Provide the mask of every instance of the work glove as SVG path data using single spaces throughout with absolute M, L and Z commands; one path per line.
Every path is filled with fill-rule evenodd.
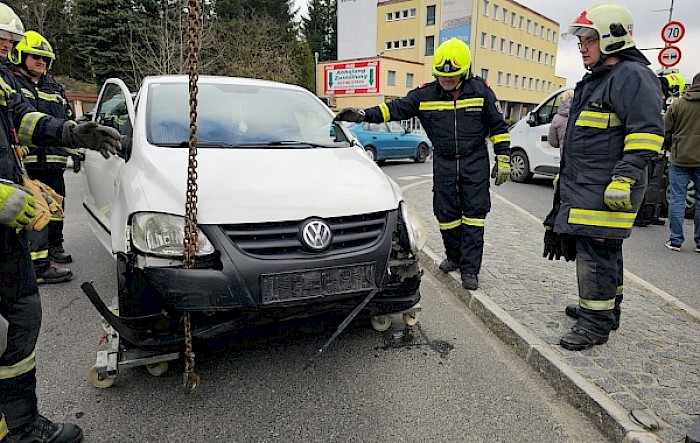
M 496 161 L 492 169 L 491 178 L 495 178 L 495 185 L 499 186 L 507 181 L 510 176 L 510 155 L 496 155 Z
M 77 123 L 69 121 L 64 124 L 62 131 L 62 142 L 69 148 L 78 149 L 85 148 L 98 151 L 107 159 L 112 154 L 117 154 L 121 148 L 121 135 L 116 129 L 112 128 L 92 122 Z
M 604 194 L 604 201 L 607 207 L 613 210 L 617 211 L 621 210 L 628 211 L 632 209 L 631 192 L 630 188 L 636 181 L 630 178 L 616 175 L 612 177 L 612 181 L 606 188 Z
M 56 193 L 52 188 L 37 180 L 31 179 L 25 174 L 23 180 L 24 189 L 30 192 L 35 201 L 36 215 L 26 227 L 27 231 L 40 231 L 45 228 L 48 223 L 52 220 L 59 220 L 64 218 L 64 214 L 62 207 L 63 197 Z
M 85 155 L 83 151 L 79 151 L 75 154 L 70 155 L 73 161 L 73 172 L 76 173 L 80 172 L 82 163 L 85 159 Z
M 20 186 L 4 180 L 0 184 L 0 224 L 16 229 L 28 225 L 36 214 L 35 201 L 31 194 L 20 187 Z
M 549 260 L 559 260 L 562 256 L 561 243 L 561 239 L 559 234 L 555 233 L 552 227 L 547 226 L 545 229 L 544 242 L 544 247 L 543 256 Z
M 5 352 L 7 345 L 7 339 L 9 328 L 9 323 L 0 313 L 0 359 Z
M 567 261 L 574 261 L 576 257 L 576 244 L 575 237 L 567 234 L 559 234 L 554 232 L 552 227 L 546 226 L 544 241 L 544 248 L 543 257 L 547 258 L 550 260 L 559 260 L 563 257 Z
M 357 123 L 364 121 L 365 112 L 361 109 L 353 107 L 347 107 L 340 110 L 334 120 L 337 121 L 345 121 Z

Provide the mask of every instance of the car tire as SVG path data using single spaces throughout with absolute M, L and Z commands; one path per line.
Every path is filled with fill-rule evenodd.
M 365 147 L 365 154 L 373 161 L 377 162 L 377 153 L 375 148 L 370 146 L 369 147 Z
M 416 154 L 414 158 L 414 162 L 419 163 L 423 163 L 427 160 L 429 153 L 429 147 L 424 143 L 420 143 L 416 151 Z
M 511 181 L 519 183 L 524 183 L 530 180 L 533 175 L 529 168 L 530 168 L 529 161 L 526 154 L 522 151 L 516 151 L 511 154 L 510 165 L 511 170 L 510 175 Z

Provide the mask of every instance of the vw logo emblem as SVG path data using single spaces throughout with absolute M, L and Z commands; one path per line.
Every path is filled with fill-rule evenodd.
M 326 249 L 330 246 L 332 239 L 332 235 L 330 227 L 323 220 L 313 219 L 315 220 L 310 220 L 303 225 L 301 232 L 302 242 L 309 248 L 314 251 L 321 251 Z

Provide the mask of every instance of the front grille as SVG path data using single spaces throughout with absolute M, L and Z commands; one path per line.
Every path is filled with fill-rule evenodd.
M 268 258 L 290 258 L 304 256 L 317 256 L 321 254 L 334 254 L 352 252 L 365 249 L 377 243 L 386 229 L 387 217 L 386 211 L 367 214 L 322 219 L 330 226 L 333 237 L 330 247 L 322 252 L 313 252 L 305 249 L 301 241 L 299 232 L 301 227 L 306 220 L 252 224 L 228 225 L 223 225 L 222 228 L 234 245 L 244 253 L 252 256 Z

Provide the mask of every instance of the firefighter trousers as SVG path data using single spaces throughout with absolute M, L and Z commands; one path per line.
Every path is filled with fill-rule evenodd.
M 433 161 L 434 175 L 433 198 L 433 210 L 438 221 L 446 253 L 448 259 L 458 262 L 462 273 L 479 275 L 483 257 L 485 218 L 491 207 L 489 188 L 489 166 L 488 153 L 485 148 L 458 159 L 447 159 L 435 156 Z
M 9 322 L 8 340 L 6 352 L 0 357 L 0 416 L 4 413 L 7 425 L 10 430 L 21 427 L 34 420 L 38 413 L 36 391 L 35 360 L 35 348 L 41 325 L 42 316 L 41 303 L 32 263 L 30 259 L 26 233 L 22 232 L 18 235 L 5 227 L 0 227 L 0 292 L 0 312 Z
M 621 310 L 620 306 L 623 296 L 623 270 L 622 239 L 607 239 L 584 237 L 576 237 L 576 269 L 579 292 L 580 315 L 577 324 L 583 328 L 599 335 L 608 335 L 615 320 L 619 320 Z

